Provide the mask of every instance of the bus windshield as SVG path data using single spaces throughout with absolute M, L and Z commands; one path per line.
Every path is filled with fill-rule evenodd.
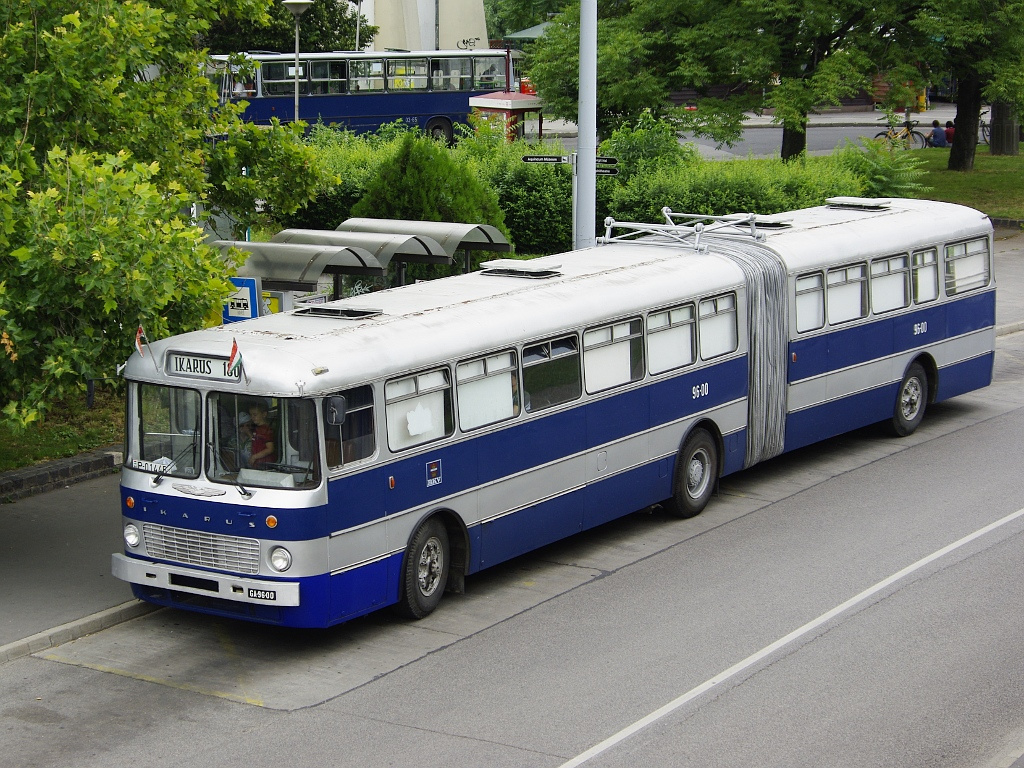
M 194 479 L 200 475 L 200 431 L 201 397 L 197 390 L 145 384 L 139 384 L 137 392 L 138 433 L 129 442 L 129 466 L 135 469 L 165 476 Z
M 311 400 L 292 398 L 260 397 L 214 392 L 208 396 L 207 476 L 211 481 L 253 486 L 292 488 L 315 488 L 320 482 L 319 444 L 315 406 Z

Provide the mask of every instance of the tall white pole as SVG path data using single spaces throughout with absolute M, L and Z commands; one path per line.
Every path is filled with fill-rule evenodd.
M 293 122 L 299 121 L 299 80 L 300 58 L 300 16 L 313 4 L 313 0 L 282 0 L 282 4 L 292 13 L 295 21 L 295 58 L 294 81 L 294 115 Z
M 596 209 L 597 96 L 597 0 L 581 0 L 580 23 L 578 133 L 577 150 L 574 166 L 574 223 L 573 230 L 574 248 L 593 247 L 596 243 L 595 227 Z

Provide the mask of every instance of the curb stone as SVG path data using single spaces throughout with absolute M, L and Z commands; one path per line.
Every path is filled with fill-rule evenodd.
M 122 449 L 107 448 L 89 452 L 66 458 L 41 463 L 0 473 L 0 503 L 5 503 L 105 475 L 111 474 L 118 470 L 123 460 Z

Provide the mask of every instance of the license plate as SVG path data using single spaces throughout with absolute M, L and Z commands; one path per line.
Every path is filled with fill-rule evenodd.
M 253 599 L 272 601 L 276 600 L 276 591 L 250 588 L 248 590 L 248 598 Z

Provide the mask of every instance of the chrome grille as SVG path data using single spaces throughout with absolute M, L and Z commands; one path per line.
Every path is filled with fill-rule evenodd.
M 215 534 L 146 523 L 142 526 L 148 554 L 153 557 L 198 566 L 256 575 L 259 571 L 259 540 Z

